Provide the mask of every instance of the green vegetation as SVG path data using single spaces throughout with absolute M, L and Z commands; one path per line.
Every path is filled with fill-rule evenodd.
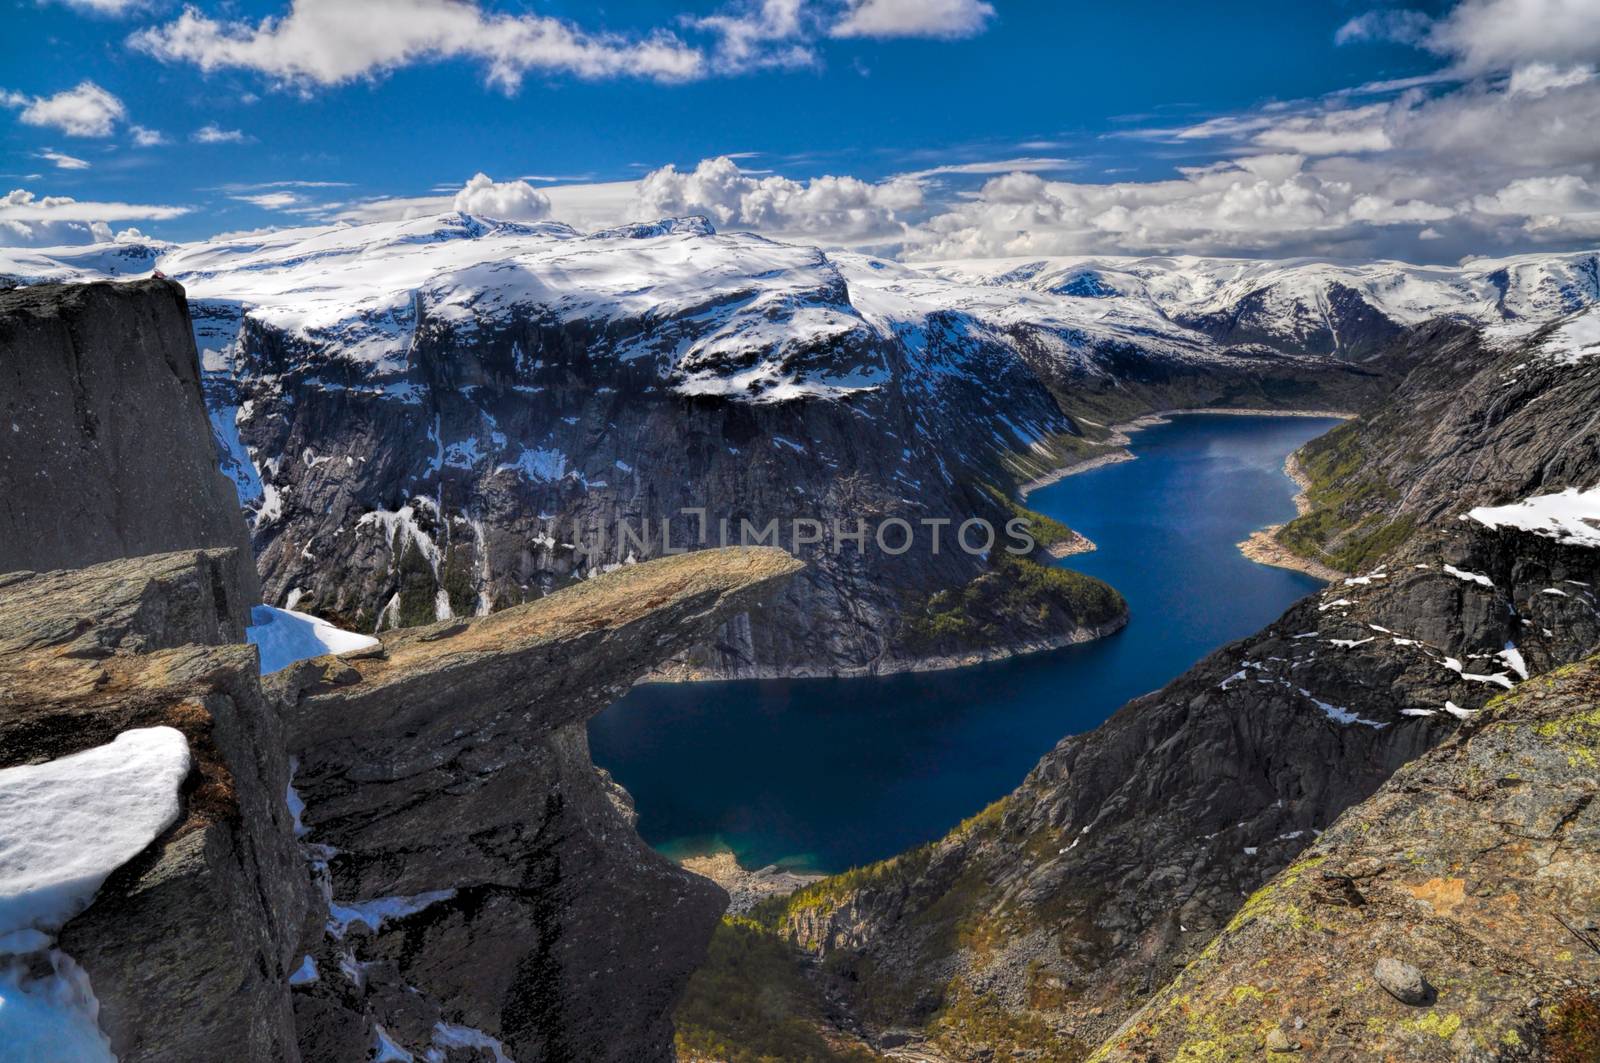
M 1066 634 L 1079 627 L 1104 625 L 1124 614 L 1126 607 L 1120 595 L 1107 584 L 1072 570 L 1044 565 L 997 551 L 988 569 L 959 591 L 947 590 L 936 592 L 903 613 L 901 643 L 911 652 L 923 655 L 957 654 L 1029 639 L 1045 639 Z
M 728 918 L 714 932 L 706 962 L 693 976 L 676 1014 L 678 1058 L 689 1060 L 702 1058 L 737 1063 L 865 1063 L 878 1057 L 865 1049 L 824 1036 L 824 1001 L 805 975 L 803 957 L 790 944 L 748 919 Z
M 1278 541 L 1297 554 L 1348 572 L 1367 567 L 1408 539 L 1416 527 L 1410 515 L 1395 516 L 1390 509 L 1400 496 L 1376 470 L 1361 444 L 1362 422 L 1352 421 L 1306 444 L 1296 456 L 1309 482 L 1306 495 L 1311 511 L 1289 523 L 1277 534 Z
M 442 584 L 447 593 L 453 614 L 457 616 L 473 616 L 477 606 L 477 593 L 474 576 L 474 569 L 476 561 L 476 546 L 456 544 L 448 549 L 443 567 Z
M 990 1049 L 993 1058 L 1005 1058 L 1014 1054 L 1027 1053 L 1026 1058 L 1044 1063 L 1078 1063 L 1089 1055 L 1089 1047 L 1074 1039 L 1058 1034 L 1050 1024 L 1033 1014 L 1011 1010 L 964 986 L 956 986 L 929 1025 L 929 1031 L 934 1041 L 953 1053 L 956 1058 L 963 1058 L 965 1045 Z
M 994 486 L 985 483 L 980 485 L 1006 512 L 1009 518 L 1019 518 L 1026 522 L 1029 532 L 1040 547 L 1047 548 L 1076 540 L 1080 537 L 1065 523 L 1025 507 Z

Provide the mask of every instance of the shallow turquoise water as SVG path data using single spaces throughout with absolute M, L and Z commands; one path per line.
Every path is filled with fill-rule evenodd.
M 866 679 L 753 681 L 638 687 L 589 725 L 593 754 L 635 797 L 643 838 L 672 855 L 729 847 L 747 868 L 774 862 L 830 872 L 881 858 L 931 839 L 1015 787 L 1040 756 L 1066 735 L 1094 728 L 1128 699 L 1160 687 L 1214 648 L 1261 628 L 1320 583 L 1309 576 L 1250 563 L 1235 548 L 1252 530 L 1293 517 L 1293 486 L 1281 470 L 1288 452 L 1339 423 L 1330 419 L 1191 415 L 1135 435 L 1136 460 L 1075 475 L 1031 495 L 1030 506 L 1067 522 L 1098 544 L 1100 550 L 1062 562 L 1117 586 L 1129 603 L 1132 618 L 1122 633 L 1084 646 L 954 671 Z

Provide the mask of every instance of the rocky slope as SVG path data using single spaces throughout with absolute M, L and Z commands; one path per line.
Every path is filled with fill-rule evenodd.
M 162 280 L 129 284 L 46 285 L 0 293 L 0 485 L 0 571 L 53 569 L 197 546 L 237 547 L 236 556 L 248 557 L 248 536 L 236 515 L 231 484 L 217 472 L 184 291 Z M 260 596 L 254 567 L 240 567 L 238 596 L 254 601 Z
M 1346 812 L 1284 872 L 1251 897 L 1203 953 L 1117 1033 L 1095 1057 L 1108 1060 L 1251 1058 L 1261 1051 L 1342 1060 L 1594 1059 L 1600 1056 L 1600 822 L 1595 754 L 1600 748 L 1600 662 L 1593 659 L 1535 678 L 1490 704 L 1446 742 L 1399 770 L 1373 797 Z
M 885 863 L 825 881 L 759 913 L 763 924 L 823 959 L 825 981 L 869 1031 L 910 1027 L 953 1060 L 1018 1048 L 1039 1058 L 1079 1059 L 1189 962 L 1234 915 L 1242 901 L 1404 764 L 1443 741 L 1499 693 L 1600 650 L 1600 551 L 1582 540 L 1469 516 L 1477 505 L 1592 485 L 1600 454 L 1592 413 L 1600 406 L 1600 379 L 1578 362 L 1555 376 L 1534 376 L 1543 333 L 1500 355 L 1477 355 L 1476 341 L 1445 331 L 1432 360 L 1424 360 L 1389 406 L 1338 431 L 1385 453 L 1416 454 L 1383 430 L 1384 423 L 1459 443 L 1455 423 L 1478 425 L 1468 446 L 1443 445 L 1436 475 L 1453 462 L 1482 469 L 1469 490 L 1431 502 L 1409 536 L 1351 577 L 1296 605 L 1265 631 L 1218 651 L 1165 689 L 1131 703 L 1095 732 L 1065 739 L 1014 793 L 940 842 Z M 1545 386 L 1514 404 L 1499 390 L 1460 384 L 1492 378 L 1502 358 Z M 1402 416 L 1421 393 L 1448 417 Z M 1440 372 L 1439 360 L 1480 360 L 1455 375 Z M 1373 468 L 1368 449 L 1351 464 Z
M 1444 322 L 1418 332 L 1400 356 L 1416 366 L 1394 395 L 1371 414 L 1307 445 L 1296 456 L 1309 479 L 1308 496 L 1314 510 L 1278 533 L 1279 542 L 1300 554 L 1350 571 L 1420 530 L 1454 518 L 1473 505 L 1502 503 L 1571 486 L 1592 487 L 1596 465 L 1596 394 L 1600 385 L 1600 318 L 1591 309 L 1521 335 L 1507 329 L 1483 334 Z

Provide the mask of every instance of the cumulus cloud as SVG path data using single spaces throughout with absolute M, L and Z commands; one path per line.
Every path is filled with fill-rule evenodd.
M 730 157 L 703 160 L 691 171 L 683 172 L 671 165 L 650 172 L 638 184 L 634 216 L 645 218 L 698 214 L 708 216 L 718 227 L 749 228 L 778 234 L 799 235 L 830 241 L 858 241 L 898 234 L 903 228 L 899 213 L 922 206 L 924 186 L 913 178 L 899 177 L 874 183 L 851 177 L 822 176 L 802 182 L 779 176 L 756 177 L 743 173 Z
M 20 119 L 24 124 L 57 129 L 70 136 L 87 137 L 103 137 L 111 135 L 117 123 L 126 117 L 126 107 L 119 98 L 90 80 L 84 80 L 75 87 L 47 97 L 29 96 L 20 93 L 0 91 L 0 104 L 21 109 Z
M 851 0 L 848 10 L 829 32 L 836 37 L 896 38 L 903 37 L 955 38 L 970 37 L 982 32 L 995 14 L 994 6 L 982 0 Z
M 109 223 L 130 220 L 165 220 L 188 213 L 188 208 L 177 206 L 134 204 L 118 202 L 85 202 L 62 196 L 38 196 L 28 190 L 16 189 L 0 198 L 0 243 L 9 246 L 51 246 L 92 241 L 110 235 Z
M 216 20 L 190 5 L 174 21 L 138 32 L 129 41 L 134 47 L 164 61 L 192 63 L 207 72 L 228 69 L 254 70 L 277 81 L 303 87 L 334 85 L 377 76 L 413 63 L 454 58 L 470 58 L 485 64 L 490 82 L 512 92 L 530 70 L 565 73 L 587 78 L 630 76 L 665 81 L 687 80 L 703 73 L 704 55 L 669 32 L 659 31 L 640 38 L 591 33 L 551 16 L 492 14 L 469 0 L 293 0 L 287 14 L 254 22 Z
M 496 220 L 530 222 L 544 219 L 550 215 L 550 201 L 547 196 L 523 180 L 496 182 L 480 171 L 455 195 L 452 206 L 455 210 Z
M 130 126 L 128 130 L 136 147 L 152 147 L 165 145 L 169 142 L 166 136 L 160 131 L 135 124 Z

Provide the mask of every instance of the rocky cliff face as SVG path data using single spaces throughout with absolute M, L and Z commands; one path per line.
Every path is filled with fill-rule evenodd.
M 248 540 L 231 485 L 217 471 L 184 293 L 176 284 L 153 280 L 127 284 L 45 285 L 0 293 L 0 486 L 0 571 L 49 570 L 193 547 L 236 547 L 235 557 L 249 559 Z M 237 597 L 254 601 L 260 595 L 254 567 L 239 567 Z
M 188 742 L 191 766 L 177 822 L 117 871 L 59 934 L 59 948 L 87 974 L 110 1050 L 123 1060 L 358 1058 L 393 1045 L 427 1059 L 670 1059 L 672 1009 L 728 899 L 720 889 L 657 856 L 636 837 L 624 798 L 589 762 L 583 722 L 664 657 L 766 599 L 799 565 L 779 550 L 706 551 L 630 568 L 491 617 L 406 631 L 351 661 L 320 657 L 273 675 L 263 689 L 224 551 L 159 555 L 40 575 L 23 572 L 0 577 L 0 768 L 60 760 L 139 728 L 174 727 Z M 36 963 L 31 939 L 1 947 Z
M 1534 678 L 1489 704 L 1440 746 L 1402 768 L 1372 797 L 1344 813 L 1282 873 L 1253 895 L 1191 964 L 1104 1045 L 1096 1060 L 1251 1058 L 1265 1050 L 1282 1058 L 1439 1061 L 1533 1059 L 1573 1061 L 1600 1057 L 1600 942 L 1594 913 L 1600 909 L 1600 822 L 1595 758 L 1600 745 L 1600 663 L 1592 660 Z
M 1473 503 L 1505 500 L 1505 483 L 1544 490 L 1587 485 L 1598 467 L 1592 420 L 1600 377 L 1567 373 L 1518 405 L 1501 393 L 1459 392 L 1454 414 L 1431 421 L 1387 408 L 1340 431 L 1389 453 L 1408 453 L 1377 426 L 1388 422 L 1447 441 L 1456 418 L 1480 426 L 1470 444 L 1412 458 L 1438 475 L 1451 462 L 1483 469 L 1472 489 L 1448 499 L 1432 498 L 1414 534 L 1351 577 L 1298 604 L 1264 632 L 1216 652 L 1168 688 L 1131 703 L 1095 732 L 1065 739 L 1006 800 L 932 846 L 810 888 L 762 913 L 768 925 L 822 957 L 835 990 L 871 1028 L 917 1027 L 953 1059 L 1015 1047 L 1069 1060 L 1086 1052 L 1190 961 L 1237 912 L 1240 901 L 1285 867 L 1344 811 L 1368 797 L 1400 767 L 1475 719 L 1492 696 L 1600 650 L 1600 550 L 1576 541 L 1467 518 Z M 1461 380 L 1424 363 L 1394 402 L 1426 391 L 1438 409 Z M 1479 382 L 1490 372 L 1479 367 L 1464 377 Z M 1441 359 L 1477 348 L 1445 347 Z
M 334 664 L 325 659 L 292 669 L 281 678 L 303 842 L 328 899 L 328 931 L 308 953 L 318 977 L 295 991 L 303 1051 L 313 1059 L 353 1058 L 378 1038 L 420 1056 L 448 1044 L 451 1030 L 472 1030 L 516 1059 L 670 1060 L 672 1010 L 728 900 L 722 889 L 655 854 L 634 833 L 628 811 L 589 760 L 583 724 L 662 658 L 705 636 L 728 617 L 758 608 L 800 566 L 780 550 L 737 549 L 689 554 L 634 567 L 473 622 L 450 621 L 385 636 L 381 655 Z
M 235 559 L 220 551 L 191 551 L 109 562 L 77 570 L 0 577 L 0 768 L 52 760 L 108 743 L 131 728 L 166 726 L 183 733 L 193 764 L 182 789 L 182 812 L 174 825 L 108 879 L 88 909 L 65 924 L 58 944 L 88 974 L 110 1049 L 121 1060 L 229 1059 L 271 1061 L 299 1059 L 287 983 L 315 902 L 282 797 L 289 775 L 282 723 L 259 687 L 255 650 L 242 644 L 247 603 L 236 597 Z M 8 832 L 19 829 L 6 802 Z

